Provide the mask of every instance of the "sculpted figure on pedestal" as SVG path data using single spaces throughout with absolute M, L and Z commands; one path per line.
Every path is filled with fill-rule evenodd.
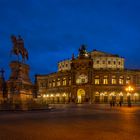
M 13 54 L 17 56 L 18 56 L 18 61 L 19 59 L 20 54 L 22 57 L 22 61 L 24 64 L 25 60 L 28 60 L 28 52 L 26 48 L 24 46 L 24 42 L 22 38 L 20 37 L 22 36 L 15 37 L 17 36 L 12 35 L 11 38 L 13 45 L 13 47 L 11 51 L 11 54 Z

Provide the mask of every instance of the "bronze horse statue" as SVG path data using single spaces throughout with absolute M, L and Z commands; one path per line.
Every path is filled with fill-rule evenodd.
M 11 51 L 11 54 L 13 54 L 17 56 L 18 56 L 18 61 L 19 59 L 20 54 L 22 57 L 22 62 L 24 63 L 27 58 L 28 61 L 28 52 L 26 48 L 24 46 L 24 41 L 23 40 L 19 35 L 18 38 L 16 36 L 12 35 L 11 38 L 13 45 L 13 47 Z

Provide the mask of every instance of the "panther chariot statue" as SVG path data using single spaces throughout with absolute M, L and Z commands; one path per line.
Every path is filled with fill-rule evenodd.
M 13 54 L 17 56 L 18 58 L 18 62 L 21 54 L 22 59 L 22 63 L 25 63 L 26 60 L 28 60 L 28 52 L 26 48 L 24 46 L 24 42 L 22 38 L 20 37 L 22 36 L 15 37 L 17 36 L 12 35 L 11 38 L 13 45 L 11 52 L 11 54 Z

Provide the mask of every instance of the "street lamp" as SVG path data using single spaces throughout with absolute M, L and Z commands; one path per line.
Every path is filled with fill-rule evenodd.
M 127 92 L 131 92 L 134 91 L 134 88 L 130 86 L 129 85 L 126 89 Z
M 130 98 L 131 94 L 134 90 L 135 89 L 131 86 L 127 86 L 129 87 L 125 87 L 127 88 L 125 89 L 127 93 L 127 96 L 128 106 L 131 106 L 131 102 Z

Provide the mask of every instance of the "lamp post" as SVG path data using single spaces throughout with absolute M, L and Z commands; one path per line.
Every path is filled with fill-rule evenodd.
M 128 105 L 130 108 L 131 104 L 131 98 L 130 100 L 131 94 L 134 90 L 135 89 L 131 86 L 127 86 L 129 87 L 125 87 L 127 88 L 125 89 L 127 93 L 127 99 Z

